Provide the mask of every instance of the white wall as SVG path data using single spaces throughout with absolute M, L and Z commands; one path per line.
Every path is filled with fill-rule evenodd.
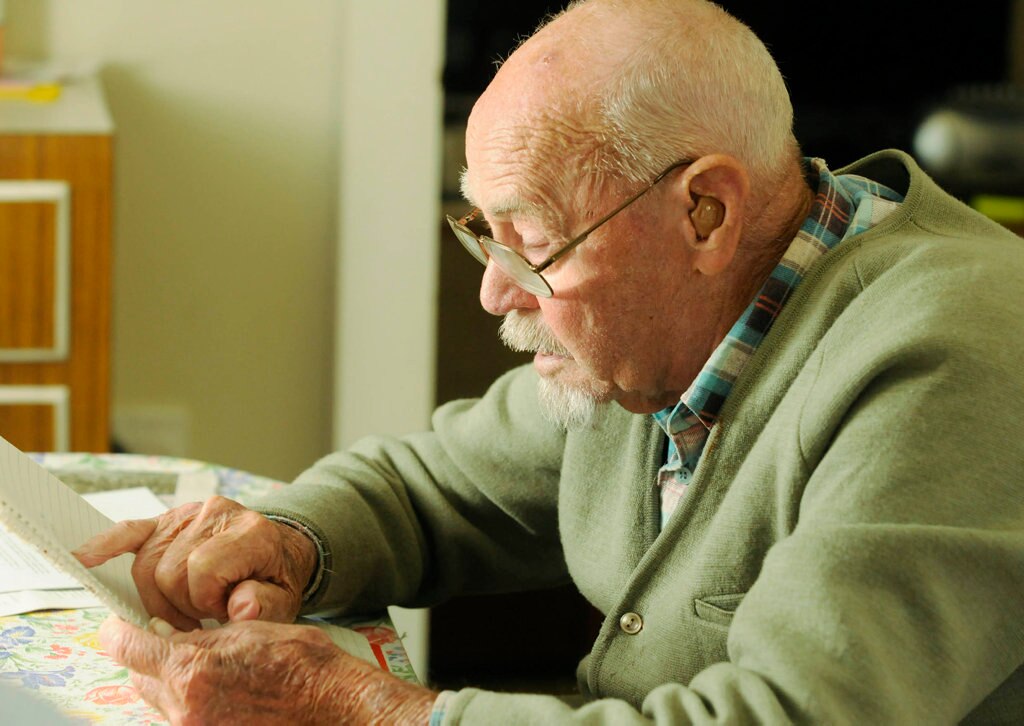
M 188 422 L 184 454 L 288 480 L 322 454 L 365 433 L 401 433 L 426 427 L 433 402 L 436 252 L 439 227 L 441 90 L 444 0 L 7 0 L 7 44 L 9 56 L 97 61 L 116 125 L 113 398 L 115 413 Z M 419 673 L 425 672 L 425 616 L 398 614 Z
M 335 445 L 341 448 L 363 435 L 375 433 L 402 434 L 426 428 L 435 397 L 436 288 L 440 225 L 442 88 L 439 80 L 443 61 L 444 0 L 378 0 L 347 3 L 343 22 L 341 93 L 340 195 L 338 288 L 338 331 L 336 363 Z M 391 610 L 418 675 L 426 676 L 428 623 L 426 611 Z
M 189 425 L 187 455 L 287 479 L 330 448 L 333 275 L 337 162 L 337 92 L 340 4 L 331 0 L 294 0 L 286 5 L 274 0 L 74 0 L 15 0 L 8 5 L 9 53 L 97 61 L 115 121 L 115 242 L 112 385 L 114 410 L 160 407 L 185 414 Z
M 436 205 L 437 152 L 443 0 L 409 3 L 362 0 L 176 0 L 8 0 L 8 55 L 97 61 L 116 123 L 113 393 L 115 411 L 184 416 L 188 424 L 187 455 L 288 479 L 337 443 L 364 431 L 392 431 L 393 417 L 381 415 L 383 399 L 359 400 L 354 392 L 379 390 L 382 373 L 400 381 L 408 428 L 424 426 L 423 406 L 433 396 L 433 236 L 423 237 L 428 205 Z M 404 339 L 404 357 L 394 361 L 375 335 L 386 323 L 390 340 Z M 383 239 L 345 209 L 364 208 L 387 233 Z M 334 274 L 338 234 L 353 243 L 341 273 Z M 384 300 L 363 296 L 364 289 L 385 290 L 401 277 L 401 293 Z M 378 246 L 405 247 L 386 267 L 377 263 Z M 336 314 L 347 356 L 334 366 Z M 339 201 L 339 127 L 342 131 L 341 180 L 353 202 Z M 418 367 L 411 377 L 396 374 L 410 359 Z M 335 394 L 344 410 L 334 411 Z

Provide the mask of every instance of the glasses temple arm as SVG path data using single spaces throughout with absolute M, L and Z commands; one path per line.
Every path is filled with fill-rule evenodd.
M 597 221 L 575 238 L 544 261 L 534 268 L 534 272 L 540 273 L 587 239 L 591 233 L 638 199 L 648 192 L 671 171 L 673 167 L 661 174 L 651 183 L 646 187 L 626 200 L 613 210 Z

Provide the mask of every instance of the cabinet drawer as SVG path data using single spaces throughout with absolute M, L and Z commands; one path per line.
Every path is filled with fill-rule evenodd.
M 11 444 L 24 451 L 67 451 L 70 443 L 69 392 L 65 386 L 55 385 L 51 386 L 0 386 L 0 430 Z
M 0 181 L 0 362 L 21 362 L 63 360 L 68 355 L 70 282 L 70 242 L 69 238 L 70 194 L 67 183 L 58 181 Z

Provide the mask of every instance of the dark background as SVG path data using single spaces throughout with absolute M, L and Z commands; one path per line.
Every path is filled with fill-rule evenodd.
M 878 149 L 891 146 L 911 152 L 913 133 L 925 112 L 957 86 L 1004 82 L 1009 78 L 1010 2 L 929 3 L 865 0 L 830 7 L 819 2 L 736 1 L 720 4 L 749 25 L 768 46 L 782 70 L 794 100 L 796 133 L 806 155 L 824 157 L 834 169 Z M 431 610 L 430 680 L 439 687 L 483 686 L 500 690 L 569 693 L 575 689 L 575 662 L 588 651 L 602 619 L 572 587 L 540 593 L 461 598 Z M 439 229 L 441 237 L 437 402 L 482 394 L 499 374 L 531 356 L 512 353 L 502 347 L 496 336 L 498 321 L 484 312 L 476 300 L 482 267 L 460 248 L 445 226 Z M 449 144 L 456 149 L 462 144 L 458 134 L 474 101 L 494 75 L 496 60 L 506 57 L 521 38 L 532 33 L 542 17 L 561 8 L 561 2 L 522 0 L 512 3 L 449 0 L 448 44 L 444 78 Z M 466 211 L 453 183 L 446 183 L 445 209 L 457 217 Z
M 1008 81 L 1012 3 L 1008 0 L 925 3 L 871 0 L 831 4 L 801 0 L 771 3 L 760 0 L 725 0 L 719 4 L 750 27 L 770 49 L 782 72 L 794 101 L 796 134 L 807 155 L 824 157 L 833 166 L 841 166 L 879 148 L 893 147 L 911 151 L 912 133 L 924 112 L 957 86 Z M 454 120 L 464 113 L 465 99 L 479 95 L 494 74 L 494 60 L 506 57 L 519 38 L 530 34 L 543 16 L 558 10 L 563 3 L 533 0 L 510 3 L 485 3 L 478 0 L 449 0 L 448 45 L 444 83 L 449 99 L 449 117 Z

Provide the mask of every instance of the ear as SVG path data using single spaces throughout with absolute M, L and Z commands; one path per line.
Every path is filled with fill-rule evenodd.
M 679 182 L 683 187 L 685 201 L 690 209 L 685 237 L 693 252 L 694 270 L 706 275 L 716 275 L 727 269 L 733 260 L 743 233 L 743 217 L 749 194 L 749 178 L 745 166 L 737 158 L 724 154 L 712 154 L 698 159 L 685 170 Z

